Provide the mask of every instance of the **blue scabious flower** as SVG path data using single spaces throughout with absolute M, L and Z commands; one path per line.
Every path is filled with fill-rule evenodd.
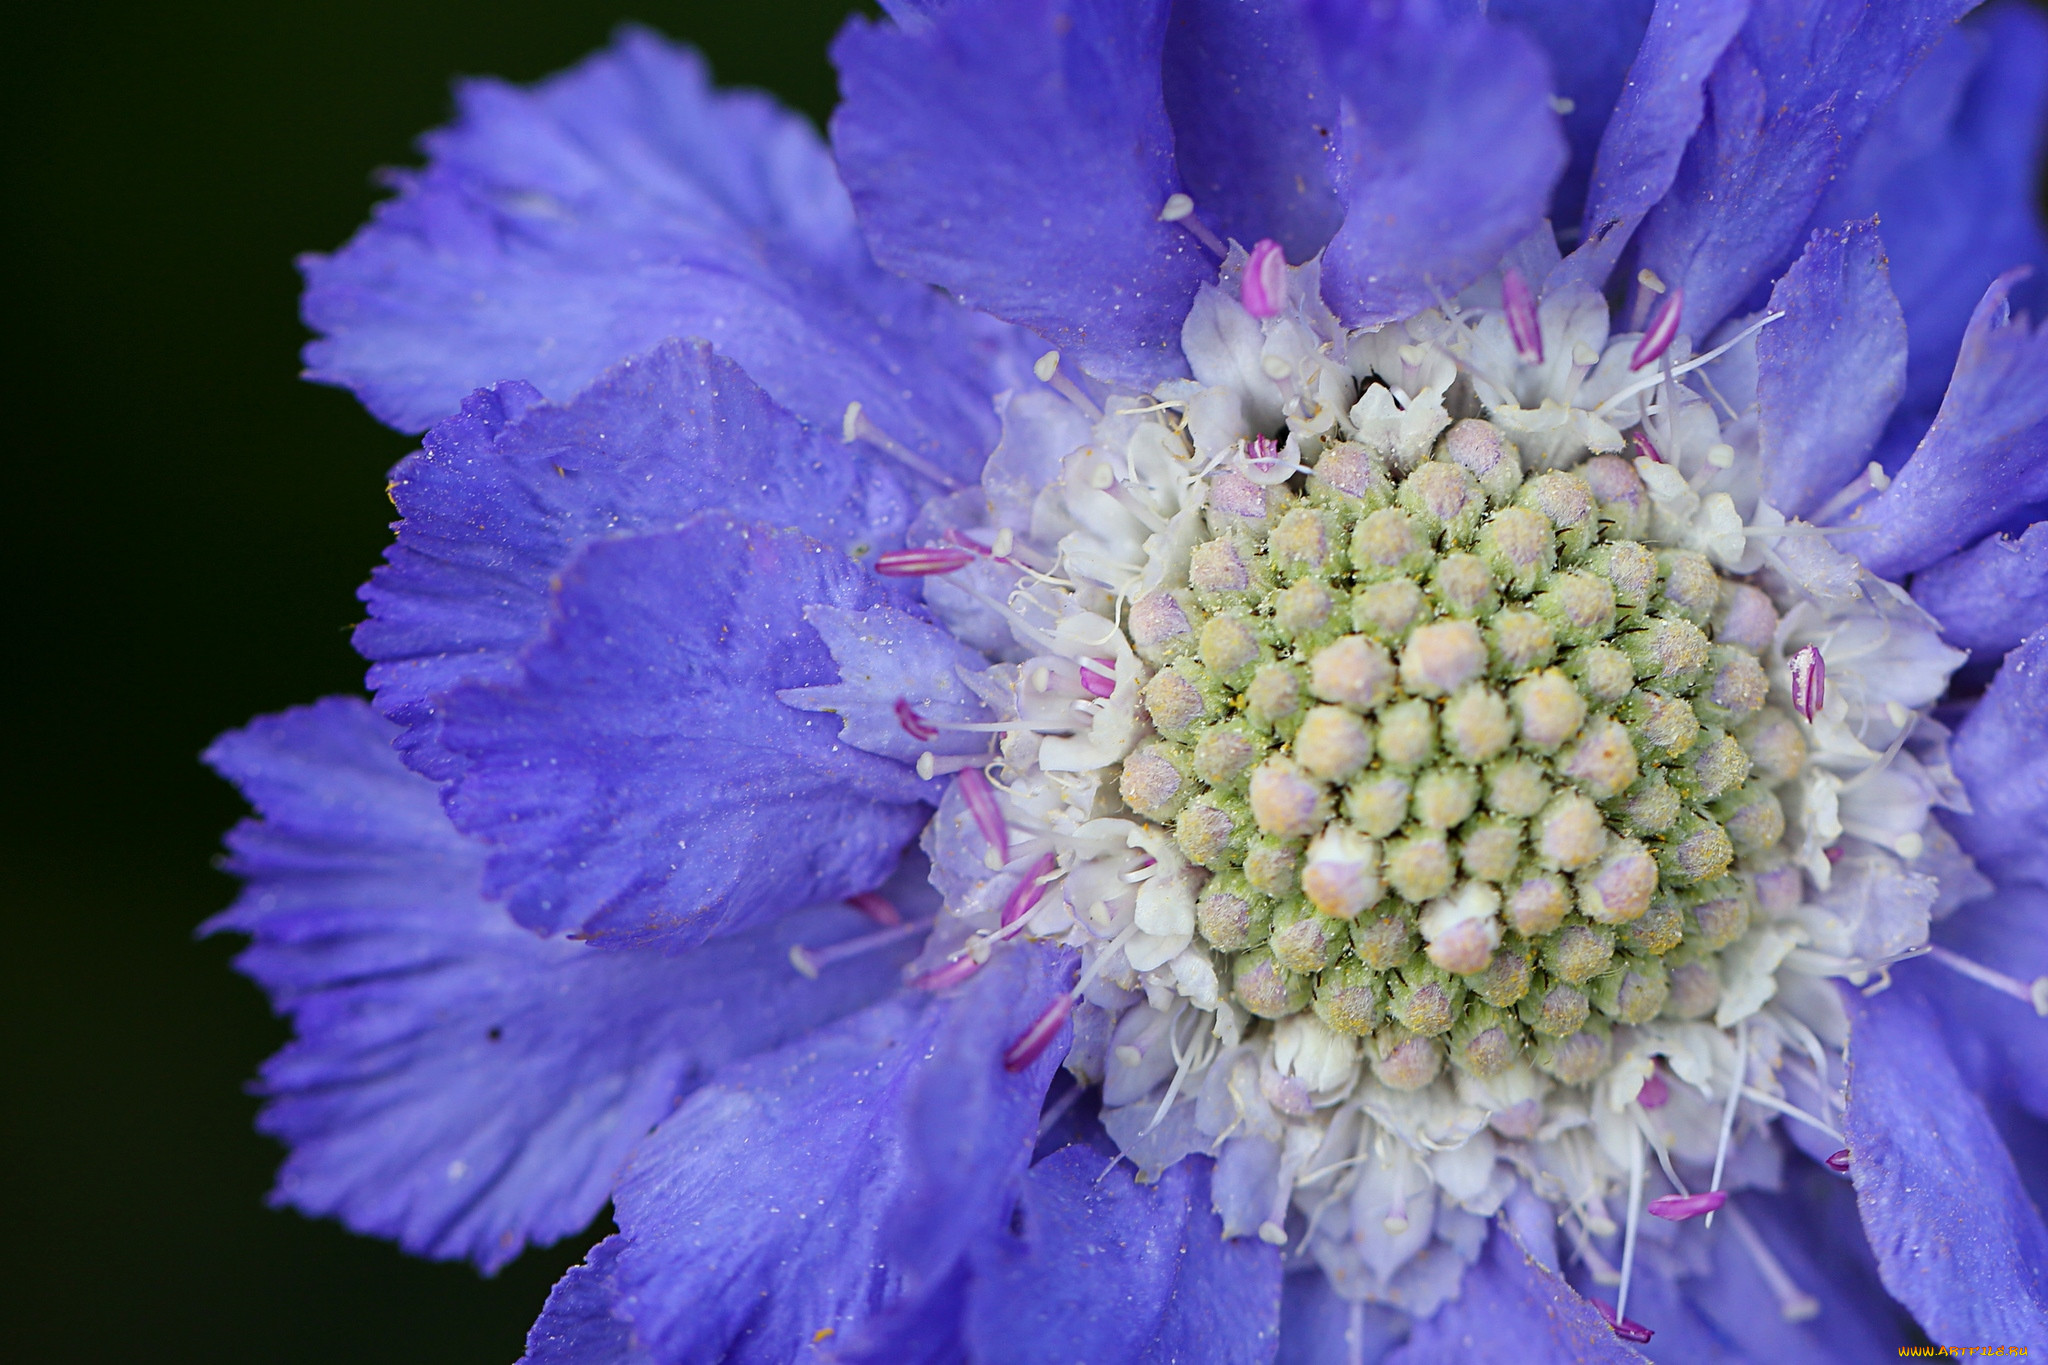
M 298 1033 L 263 1072 L 263 1126 L 290 1146 L 277 1200 L 487 1271 L 614 1208 L 618 1226 L 554 1291 L 527 1344 L 531 1365 L 720 1361 L 1867 1361 L 1919 1327 L 1943 1345 L 2048 1345 L 2048 1237 L 2039 1214 L 2048 1057 L 2048 339 L 2012 307 L 2048 253 L 2030 198 L 2048 85 L 2048 26 L 2023 6 L 1674 0 L 1452 7 L 1429 0 L 900 0 L 842 33 L 831 149 L 763 97 L 714 91 L 698 58 L 643 32 L 532 90 L 479 81 L 356 240 L 306 263 L 309 370 L 424 441 L 392 474 L 397 539 L 363 593 L 372 705 L 340 698 L 252 723 L 208 752 L 260 812 L 229 837 L 245 895 L 220 918 Z

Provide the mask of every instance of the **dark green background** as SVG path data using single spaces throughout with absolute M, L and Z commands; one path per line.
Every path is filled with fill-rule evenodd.
M 4 1035 L 5 1291 L 0 1356 L 21 1362 L 511 1362 L 548 1286 L 584 1244 L 531 1253 L 491 1282 L 462 1266 L 430 1264 L 262 1203 L 280 1149 L 254 1134 L 245 1081 L 285 1036 L 256 989 L 228 970 L 233 941 L 194 942 L 191 929 L 232 895 L 209 861 L 241 803 L 195 761 L 210 736 L 255 714 L 360 686 L 346 632 L 361 612 L 352 594 L 387 539 L 382 473 L 411 443 L 372 422 L 347 394 L 298 382 L 295 252 L 341 244 L 379 196 L 372 169 L 415 161 L 412 138 L 449 115 L 448 78 L 467 71 L 530 80 L 573 62 L 630 17 L 702 46 L 723 81 L 766 86 L 820 118 L 836 96 L 824 47 L 848 7 L 843 1 L 754 8 L 675 1 L 215 3 L 204 6 L 86 4 L 26 6 L 4 29 L 6 246 L 4 475 L 6 758 Z

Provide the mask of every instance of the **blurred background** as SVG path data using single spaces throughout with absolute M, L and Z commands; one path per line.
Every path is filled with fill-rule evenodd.
M 281 1151 L 254 1133 L 246 1080 L 286 1035 L 255 988 L 228 969 L 238 940 L 195 941 L 192 929 L 233 894 L 211 860 L 242 803 L 196 761 L 208 739 L 252 715 L 361 686 L 347 632 L 361 614 L 353 593 L 388 539 L 383 474 L 413 443 L 373 422 L 346 393 L 299 382 L 296 253 L 339 246 L 380 197 L 375 168 L 416 162 L 413 138 L 450 115 L 449 78 L 471 72 L 528 81 L 570 64 L 631 18 L 702 47 L 723 83 L 763 86 L 820 120 L 837 97 L 824 49 L 850 6 L 785 0 L 772 10 L 678 0 L 441 0 L 153 5 L 88 3 L 28 6 L 7 23 L 5 366 L 6 580 L 8 803 L 0 876 L 5 898 L 5 1286 L 0 1356 L 22 1362 L 512 1362 L 550 1284 L 600 1232 L 524 1257 L 490 1282 L 461 1265 L 430 1264 L 262 1202 Z

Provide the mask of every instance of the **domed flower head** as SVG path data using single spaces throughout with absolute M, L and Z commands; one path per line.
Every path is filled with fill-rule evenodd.
M 2035 1203 L 2048 1102 L 2048 434 L 2048 339 L 2015 306 L 2047 252 L 2031 209 L 2048 28 L 2021 6 L 1677 0 L 1442 6 L 1431 0 L 902 0 L 843 31 L 831 146 L 760 96 L 715 92 L 698 58 L 642 32 L 530 91 L 480 82 L 355 241 L 307 263 L 310 370 L 425 440 L 392 474 L 397 540 L 363 592 L 372 705 L 338 699 L 256 722 L 210 751 L 261 814 L 230 837 L 246 896 L 221 918 L 299 1033 L 264 1072 L 264 1127 L 290 1144 L 279 1201 L 487 1271 L 614 1208 L 619 1227 L 556 1287 L 528 1343 L 533 1365 L 821 1361 L 1873 1360 L 1918 1328 L 1939 1344 L 2048 1343 L 2048 1236 Z

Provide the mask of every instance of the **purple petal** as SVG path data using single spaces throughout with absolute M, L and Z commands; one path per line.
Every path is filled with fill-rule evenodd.
M 1557 116 L 1549 106 L 1550 78 L 1540 49 L 1526 35 L 1477 20 L 1449 21 L 1429 2 L 1390 7 L 1356 5 L 1347 0 L 1310 0 L 1306 11 L 1344 105 L 1340 143 L 1348 203 L 1346 221 L 1326 250 L 1322 280 L 1325 297 L 1345 323 L 1355 326 L 1400 318 L 1434 305 L 1498 264 L 1503 253 L 1540 221 L 1568 153 Z
M 406 770 L 391 747 L 392 728 L 356 699 L 334 699 L 257 721 L 216 741 L 207 760 L 242 788 L 262 815 L 231 833 L 229 869 L 248 882 L 241 899 L 205 927 L 253 936 L 238 962 L 295 1022 L 297 1038 L 263 1068 L 263 1129 L 291 1146 L 274 1198 L 436 1258 L 466 1257 L 493 1271 L 531 1242 L 547 1243 L 584 1227 L 609 1197 L 613 1175 L 636 1141 L 712 1068 L 783 1042 L 862 1006 L 892 988 L 909 946 L 837 965 L 819 981 L 804 981 L 788 967 L 792 942 L 831 943 L 864 932 L 862 917 L 847 908 L 818 909 L 682 957 L 620 953 L 527 934 L 478 892 L 485 850 L 455 833 L 441 809 L 434 784 Z
M 1248 244 L 1267 237 L 1279 241 L 1290 261 L 1308 261 L 1324 248 L 1343 220 L 1344 208 L 1333 184 L 1336 104 L 1296 5 L 1287 0 L 1176 0 L 1165 36 L 1162 73 L 1165 107 L 1172 121 L 1175 159 L 1184 189 L 1194 198 L 1197 212 L 1221 237 Z
M 2048 523 L 2036 523 L 2017 539 L 1994 534 L 1961 552 L 1915 572 L 1910 586 L 1915 600 L 1940 621 L 1945 638 L 1952 644 L 1989 656 L 2002 655 L 2048 622 Z
M 561 575 L 547 637 L 523 656 L 516 681 L 464 686 L 443 698 L 444 741 L 466 764 L 446 801 L 457 826 L 494 844 L 485 887 L 528 926 L 615 941 L 658 939 L 675 947 L 736 930 L 794 905 L 841 898 L 876 886 L 927 817 L 922 783 L 902 764 L 846 747 L 828 718 L 796 711 L 775 699 L 780 689 L 831 682 L 836 666 L 804 614 L 810 606 L 859 611 L 877 606 L 875 584 L 840 553 L 801 536 L 707 514 L 672 532 L 594 543 Z
M 1749 0 L 1662 0 L 1650 17 L 1638 51 L 1611 101 L 1613 116 L 1594 128 L 1599 148 L 1590 170 L 1590 187 L 1579 192 L 1584 205 L 1582 237 L 1571 256 L 1552 273 L 1546 293 L 1573 281 L 1600 288 L 1645 216 L 1673 185 L 1685 148 L 1703 119 L 1705 80 L 1747 16 Z M 1538 2 L 1541 9 L 1561 15 L 1577 12 L 1577 7 Z M 1564 120 L 1570 130 L 1583 111 L 1578 108 Z M 1574 206 L 1564 201 L 1561 187 L 1560 215 Z M 1557 217 L 1559 223 L 1573 223 L 1579 215 Z
M 1976 308 L 1937 419 L 1888 490 L 1860 506 L 1849 520 L 1872 528 L 1843 542 L 1880 576 L 1897 579 L 2021 518 L 2022 526 L 2048 502 L 2048 323 L 2030 328 L 2025 317 L 2012 318 L 2007 295 L 2025 271 L 2010 271 L 1993 284 Z
M 1884 1284 L 1937 1342 L 2029 1344 L 2048 1340 L 2048 1234 L 1980 1100 L 1966 1087 L 1947 1051 L 1939 1024 L 1916 990 L 1904 983 L 1870 998 L 1844 990 L 1851 1024 L 1848 1106 L 1842 1123 L 1853 1154 L 1851 1172 L 1862 1217 Z
M 1682 160 L 1678 174 L 1638 234 L 1639 259 L 1672 287 L 1684 287 L 1691 302 L 1688 331 L 1703 339 L 1795 250 L 1803 228 L 1836 170 L 1861 142 L 1870 120 L 1926 53 L 1970 6 L 1970 0 L 1887 0 L 1849 6 L 1824 0 L 1755 5 L 1739 36 L 1723 53 L 1707 82 L 1708 111 Z
M 1359 1348 L 1355 1355 L 1346 1337 L 1352 1327 L 1353 1305 L 1337 1295 L 1320 1266 L 1311 1262 L 1306 1268 L 1289 1273 L 1284 1280 L 1277 1365 L 1376 1365 L 1400 1342 L 1405 1320 L 1392 1309 L 1380 1304 L 1358 1304 Z
M 1860 474 L 1904 387 L 1908 337 L 1901 308 L 1889 285 L 1884 245 L 1873 222 L 1858 222 L 1837 231 L 1815 231 L 1801 257 L 1773 288 L 1769 308 L 1786 314 L 1757 337 L 1757 395 L 1765 496 L 1787 515 L 1804 515 Z
M 573 395 L 612 365 L 672 337 L 706 339 L 737 360 L 780 402 L 819 426 L 833 427 L 855 399 L 899 442 L 967 477 L 996 436 L 990 397 L 1023 373 L 1001 329 L 873 265 L 828 154 L 807 121 L 754 92 L 715 93 L 701 58 L 644 30 L 628 29 L 611 49 L 529 90 L 483 80 L 458 87 L 458 122 L 425 138 L 429 166 L 394 177 L 400 193 L 339 253 L 304 258 L 306 322 L 325 336 L 306 349 L 310 377 L 353 388 L 382 420 L 415 431 L 452 414 L 472 389 L 509 378 L 525 379 L 556 399 Z
M 1140 1185 L 1126 1166 L 1103 1175 L 1104 1158 L 1093 1145 L 1077 1144 L 1056 1152 L 1027 1172 L 1014 1216 L 977 1251 L 964 1334 L 977 1365 L 1019 1365 L 1061 1359 L 1152 1365 L 1195 1360 L 1225 1365 L 1262 1365 L 1271 1360 L 1277 1338 L 1281 1273 L 1278 1251 L 1254 1239 L 1225 1240 L 1209 1199 L 1209 1160 L 1193 1156 L 1168 1169 L 1153 1185 Z
M 1988 5 L 1939 44 L 1878 117 L 1851 165 L 1830 189 L 1813 219 L 1817 228 L 1876 215 L 1882 224 L 1894 288 L 1904 308 L 1910 341 L 1906 396 L 1885 446 L 1907 453 L 1935 416 L 1975 305 L 1996 275 L 2023 263 L 2048 271 L 2048 240 L 2044 240 L 2036 191 L 2044 131 L 2048 131 L 2048 20 L 2026 4 Z M 2036 304 L 2048 290 L 2048 277 L 2038 276 L 2028 284 Z
M 1951 765 L 1970 796 L 1972 813 L 1947 817 L 1944 821 L 1983 870 L 1999 881 L 2022 880 L 2048 886 L 2048 632 L 2038 632 L 2008 654 L 1993 682 L 1959 727 L 1950 746 Z
M 584 1262 L 570 1269 L 551 1291 L 541 1314 L 528 1334 L 525 1353 L 517 1365 L 654 1365 L 654 1358 L 637 1343 L 618 1303 L 613 1266 L 624 1239 L 615 1233 L 592 1248 Z
M 845 99 L 831 121 L 834 151 L 878 261 L 908 276 L 941 286 L 961 301 L 1037 331 L 1091 373 L 1110 382 L 1145 385 L 1186 373 L 1177 340 L 1196 288 L 1214 274 L 1215 263 L 1186 230 L 1157 220 L 1166 200 L 1180 188 L 1162 94 L 1161 55 L 1167 0 L 961 0 L 914 27 L 852 21 L 833 47 Z
M 783 703 L 801 710 L 836 714 L 840 719 L 840 738 L 845 744 L 912 764 L 926 751 L 963 754 L 987 751 L 991 737 L 988 733 L 932 730 L 923 740 L 910 733 L 897 708 L 906 704 L 921 721 L 980 722 L 988 719 L 987 707 L 963 683 L 958 670 L 981 671 L 988 662 L 934 625 L 886 606 L 860 613 L 815 606 L 805 614 L 831 652 L 841 680 L 830 685 L 787 690 L 780 695 Z
M 1555 92 L 1572 104 L 1560 117 L 1570 150 L 1569 162 L 1554 191 L 1549 213 L 1554 223 L 1567 227 L 1577 225 L 1583 215 L 1596 152 L 1644 39 L 1653 8 L 1652 0 L 1601 0 L 1597 3 L 1558 4 L 1551 0 L 1493 0 L 1484 11 L 1488 18 L 1524 30 L 1542 47 L 1552 70 Z
M 781 1051 L 732 1069 L 693 1096 L 644 1143 L 615 1196 L 624 1243 L 615 1271 L 624 1310 L 656 1359 L 778 1364 L 806 1356 L 824 1328 L 841 1351 L 878 1327 L 875 1317 L 912 1318 L 945 1284 L 972 1243 L 993 1228 L 1030 1155 L 1043 1096 L 1061 1050 L 1021 1076 L 1004 1073 L 998 1058 L 1005 1043 L 1067 980 L 1062 954 L 1028 945 L 1007 949 L 953 998 L 906 996 L 875 1006 Z
M 1931 961 L 1895 967 L 1941 1011 L 1951 1054 L 1973 1090 L 1985 1095 L 2009 1096 L 2037 1117 L 2048 1119 L 2048 1023 L 2027 1003 Z M 2018 882 L 1998 888 L 1991 896 L 1973 902 L 1936 926 L 1932 938 L 1941 946 L 2026 984 L 2048 974 L 2048 890 Z
M 1557 1276 L 1524 1253 L 1504 1223 L 1494 1225 L 1480 1260 L 1468 1269 L 1458 1298 L 1444 1305 L 1434 1317 L 1418 1322 L 1406 1344 L 1387 1357 L 1387 1365 L 1434 1365 L 1455 1360 L 1473 1365 L 1616 1365 L 1641 1362 L 1641 1356 L 1618 1340 L 1597 1309 Z
M 437 778 L 453 777 L 458 766 L 439 744 L 435 695 L 466 681 L 508 679 L 517 650 L 539 637 L 547 617 L 549 585 L 583 547 L 599 539 L 676 526 L 697 511 L 716 508 L 793 529 L 848 550 L 897 544 L 913 510 L 900 478 L 860 447 L 850 449 L 802 424 L 760 391 L 737 366 L 701 345 L 668 344 L 618 369 L 569 404 L 536 406 L 537 394 L 520 384 L 472 395 L 460 416 L 439 424 L 392 475 L 390 493 L 403 518 L 385 561 L 362 592 L 370 617 L 355 633 L 355 646 L 374 662 L 368 677 L 382 712 L 410 729 L 402 743 L 413 766 Z

